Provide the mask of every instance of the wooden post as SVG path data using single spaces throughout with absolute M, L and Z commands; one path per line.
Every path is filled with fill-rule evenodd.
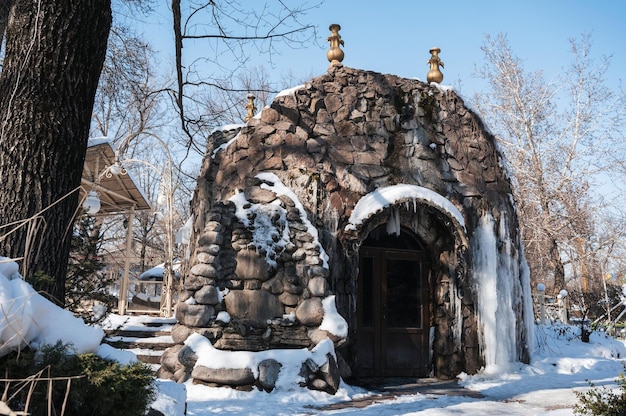
M 120 286 L 120 290 L 118 304 L 118 313 L 121 315 L 125 315 L 127 306 L 127 299 L 128 285 L 130 266 L 130 254 L 132 247 L 132 241 L 133 233 L 132 233 L 134 218 L 134 212 L 135 208 L 133 205 L 128 215 L 128 222 L 126 239 L 125 262 L 124 272 Z

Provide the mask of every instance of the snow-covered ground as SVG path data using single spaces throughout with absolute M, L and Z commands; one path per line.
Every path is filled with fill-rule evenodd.
M 530 365 L 510 364 L 504 367 L 492 366 L 489 371 L 471 376 L 460 374 L 458 382 L 462 388 L 453 390 L 453 394 L 421 394 L 408 389 L 392 398 L 389 393 L 368 390 L 343 383 L 338 393 L 334 396 L 297 387 L 279 387 L 271 393 L 256 391 L 247 392 L 224 388 L 215 388 L 187 383 L 180 385 L 164 380 L 157 380 L 160 395 L 154 407 L 169 415 L 182 414 L 186 403 L 188 415 L 253 415 L 257 416 L 354 414 L 383 416 L 392 415 L 544 415 L 561 416 L 572 415 L 577 399 L 575 393 L 589 390 L 588 380 L 597 385 L 616 386 L 615 380 L 623 369 L 622 361 L 626 356 L 626 344 L 598 331 L 592 334 L 590 343 L 580 342 L 579 328 L 560 324 L 535 326 L 535 351 Z M 299 361 L 297 349 L 293 354 L 278 355 L 278 359 L 289 368 Z M 124 327 L 132 328 L 144 318 L 113 317 L 113 322 L 126 321 Z M 254 361 L 254 357 L 243 357 L 243 361 Z M 477 399 L 476 391 L 484 397 Z
M 457 395 L 408 394 L 390 398 L 383 396 L 376 400 L 378 393 L 343 384 L 337 395 L 333 396 L 323 393 L 299 389 L 267 393 L 258 391 L 242 392 L 226 388 L 213 388 L 187 383 L 187 414 L 192 416 L 213 414 L 226 415 L 254 415 L 258 416 L 351 414 L 385 416 L 390 415 L 538 415 L 564 416 L 573 414 L 573 407 L 577 401 L 574 391 L 589 390 L 588 380 L 598 385 L 615 385 L 614 381 L 623 369 L 622 360 L 626 355 L 626 347 L 623 342 L 606 336 L 602 333 L 593 333 L 590 343 L 583 343 L 578 336 L 578 327 L 558 325 L 536 326 L 536 349 L 530 365 L 516 364 L 501 368 L 492 368 L 490 375 L 484 373 L 472 376 L 460 375 L 459 382 L 464 388 L 483 394 L 483 398 L 469 397 L 474 395 Z M 332 410 L 324 408 L 331 403 L 354 401 L 362 406 L 367 395 L 372 397 L 372 404 L 365 407 L 347 407 Z M 168 389 L 168 382 L 160 381 L 162 389 Z
M 404 394 L 394 397 L 343 384 L 338 393 L 334 396 L 297 387 L 296 381 L 289 383 L 279 378 L 276 389 L 271 393 L 258 391 L 244 392 L 226 388 L 215 388 L 189 383 L 180 385 L 166 380 L 157 380 L 159 395 L 154 407 L 169 416 L 182 415 L 186 406 L 188 415 L 254 415 L 258 416 L 354 414 L 383 416 L 390 415 L 570 415 L 577 400 L 574 392 L 588 390 L 587 379 L 598 385 L 615 385 L 615 380 L 624 369 L 622 361 L 626 355 L 626 344 L 600 333 L 592 333 L 590 344 L 581 342 L 576 327 L 555 324 L 535 327 L 535 346 L 531 364 L 490 365 L 487 372 L 471 376 L 459 374 L 459 384 L 468 390 L 481 393 L 482 397 L 459 394 L 459 388 L 453 394 Z M 28 343 L 35 346 L 45 343 L 53 343 L 58 339 L 75 344 L 81 352 L 95 352 L 101 356 L 126 362 L 136 359 L 132 353 L 101 344 L 103 329 L 86 326 L 68 312 L 55 306 L 36 293 L 19 275 L 16 264 L 0 259 L 0 354 Z M 311 355 L 311 351 L 305 350 L 276 351 L 274 358 L 282 363 L 284 369 L 292 369 Z M 118 317 L 112 314 L 107 325 L 138 330 L 144 317 Z M 256 363 L 256 357 L 241 357 L 247 353 L 233 352 L 241 362 Z M 343 402 L 341 408 L 330 409 L 325 406 Z M 287 370 L 289 377 L 298 378 L 297 374 Z M 164 320 L 163 325 L 171 325 L 171 320 Z

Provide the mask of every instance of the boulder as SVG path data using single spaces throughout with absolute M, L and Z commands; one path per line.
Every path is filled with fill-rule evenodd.
M 277 361 L 273 359 L 266 359 L 259 363 L 257 385 L 262 389 L 267 392 L 271 392 L 275 387 L 282 364 Z
M 268 279 L 269 275 L 269 266 L 265 258 L 260 256 L 255 250 L 245 249 L 237 253 L 236 261 L 237 263 L 235 273 L 239 279 L 255 279 L 264 281 Z
M 231 290 L 224 298 L 226 309 L 233 320 L 255 321 L 260 323 L 264 323 L 268 320 L 278 317 L 283 317 L 284 309 L 277 297 L 266 291 L 262 290 Z
M 194 327 L 202 327 L 210 323 L 211 317 L 216 313 L 213 307 L 209 305 L 178 303 L 175 309 L 175 316 L 178 322 L 184 325 Z
M 214 369 L 199 365 L 194 367 L 191 373 L 191 377 L 208 383 L 214 383 L 222 385 L 238 386 L 247 385 L 251 385 L 255 383 L 255 378 L 251 368 L 224 368 Z
M 194 293 L 194 298 L 198 304 L 215 305 L 219 303 L 219 293 L 216 287 L 211 285 L 206 285 L 201 288 Z
M 318 326 L 321 324 L 324 314 L 323 304 L 321 299 L 317 297 L 314 297 L 303 301 L 296 309 L 296 318 L 303 324 L 309 326 Z
M 308 285 L 309 292 L 313 296 L 321 297 L 325 295 L 328 285 L 327 280 L 322 277 L 315 277 L 310 279 Z

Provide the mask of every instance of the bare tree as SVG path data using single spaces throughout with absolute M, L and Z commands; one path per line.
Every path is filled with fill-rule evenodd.
M 92 118 L 92 136 L 105 136 L 115 144 L 120 144 L 124 141 L 130 143 L 141 134 L 154 132 L 168 121 L 161 107 L 161 96 L 159 92 L 165 88 L 157 85 L 153 59 L 154 52 L 148 43 L 133 33 L 128 27 L 118 25 L 112 28 L 109 39 L 106 58 L 96 96 Z
M 187 139 L 186 147 L 196 150 L 200 154 L 204 154 L 204 140 L 208 135 L 208 129 L 216 127 L 213 119 L 202 118 L 199 114 L 206 114 L 202 93 L 198 95 L 198 90 L 232 90 L 233 86 L 227 80 L 245 66 L 250 52 L 266 55 L 270 61 L 279 43 L 285 44 L 289 47 L 299 47 L 308 41 L 315 38 L 316 31 L 314 26 L 302 23 L 300 19 L 309 9 L 319 6 L 303 4 L 291 7 L 279 0 L 270 4 L 265 2 L 244 4 L 237 1 L 189 0 L 184 6 L 180 0 L 172 0 L 173 28 L 175 39 L 176 73 L 176 89 L 173 93 L 173 99 L 179 116 L 181 128 Z M 183 57 L 183 46 L 184 42 L 201 42 L 207 52 L 207 56 Z M 248 92 L 261 94 L 268 92 L 262 84 L 244 91 L 240 91 L 244 99 Z M 196 136 L 202 137 L 202 142 L 197 142 Z
M 477 95 L 474 100 L 479 111 L 494 131 L 508 159 L 515 184 L 515 198 L 519 213 L 525 250 L 534 281 L 544 282 L 556 292 L 566 286 L 566 262 L 580 263 L 595 237 L 594 218 L 603 212 L 595 191 L 600 173 L 615 170 L 609 158 L 604 156 L 606 151 L 623 152 L 624 144 L 617 139 L 626 117 L 625 95 L 607 88 L 604 78 L 609 62 L 609 58 L 603 58 L 598 65 L 591 56 L 591 38 L 587 35 L 571 40 L 572 63 L 556 81 L 546 82 L 541 71 L 529 72 L 524 70 L 521 60 L 514 55 L 504 34 L 495 38 L 487 37 L 482 49 L 485 55 L 486 63 L 477 73 L 490 82 L 490 91 Z M 568 257 L 564 254 L 570 248 Z
M 77 188 L 80 184 L 95 93 L 106 50 L 107 39 L 111 23 L 110 0 L 41 1 L 33 0 L 21 0 L 12 5 L 6 31 L 6 49 L 0 80 L 0 172 L 4 185 L 0 189 L 0 224 L 2 236 L 0 246 L 2 254 L 21 261 L 24 273 L 28 277 L 38 272 L 51 276 L 55 282 L 40 288 L 46 291 L 59 303 L 63 304 L 67 264 L 71 237 L 71 227 L 78 200 Z

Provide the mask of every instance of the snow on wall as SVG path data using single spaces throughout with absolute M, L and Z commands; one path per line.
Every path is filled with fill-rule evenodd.
M 266 173 L 261 173 L 256 176 L 259 179 L 266 182 L 261 185 L 261 188 L 269 190 L 273 192 L 278 196 L 286 196 L 290 198 L 299 212 L 301 221 L 306 227 L 308 232 L 314 239 L 314 244 L 318 246 L 320 251 L 320 257 L 323 262 L 323 267 L 328 268 L 328 261 L 329 257 L 320 242 L 317 228 L 310 222 L 307 216 L 305 208 L 295 193 L 283 184 L 279 178 L 274 173 L 264 172 Z M 267 184 L 272 182 L 272 185 Z
M 335 295 L 327 296 L 322 302 L 324 311 L 323 321 L 319 327 L 320 330 L 324 330 L 336 336 L 345 337 L 348 335 L 348 325 L 344 318 L 339 314 L 336 308 Z
M 195 367 L 201 366 L 213 369 L 241 369 L 246 368 L 250 369 L 254 376 L 258 377 L 259 365 L 262 361 L 270 359 L 275 360 L 282 364 L 276 383 L 277 390 L 295 390 L 300 382 L 305 381 L 301 373 L 303 363 L 309 359 L 314 361 L 319 367 L 327 362 L 327 355 L 330 354 L 336 358 L 334 346 L 331 340 L 327 338 L 318 343 L 311 351 L 306 348 L 298 349 L 273 349 L 255 352 L 245 351 L 231 351 L 216 349 L 207 338 L 194 332 L 183 342 L 193 350 L 198 357 Z
M 229 199 L 235 204 L 236 208 L 235 214 L 241 223 L 247 228 L 253 225 L 253 234 L 252 242 L 258 251 L 264 251 L 267 263 L 273 267 L 277 266 L 276 258 L 281 254 L 290 241 L 289 234 L 289 228 L 286 216 L 287 214 L 286 210 L 280 206 L 280 201 L 277 200 L 269 204 L 252 203 L 247 200 L 244 193 L 240 192 Z M 253 218 L 253 224 L 251 223 L 250 218 Z
M 253 224 L 253 244 L 266 253 L 266 261 L 273 267 L 277 266 L 275 259 L 279 256 L 290 241 L 290 231 L 287 219 L 287 210 L 280 205 L 279 198 L 269 204 L 253 203 L 247 200 L 242 191 L 229 198 L 236 206 L 235 214 L 241 223 L 248 229 Z M 261 173 L 256 177 L 266 182 L 261 184 L 261 188 L 274 192 L 278 196 L 286 196 L 290 198 L 299 212 L 301 221 L 306 227 L 308 232 L 314 239 L 313 243 L 319 247 L 320 255 L 324 268 L 328 268 L 328 256 L 320 242 L 318 231 L 308 219 L 304 207 L 294 192 L 283 184 L 277 176 L 271 173 Z M 250 218 L 253 218 L 254 223 L 250 224 Z

